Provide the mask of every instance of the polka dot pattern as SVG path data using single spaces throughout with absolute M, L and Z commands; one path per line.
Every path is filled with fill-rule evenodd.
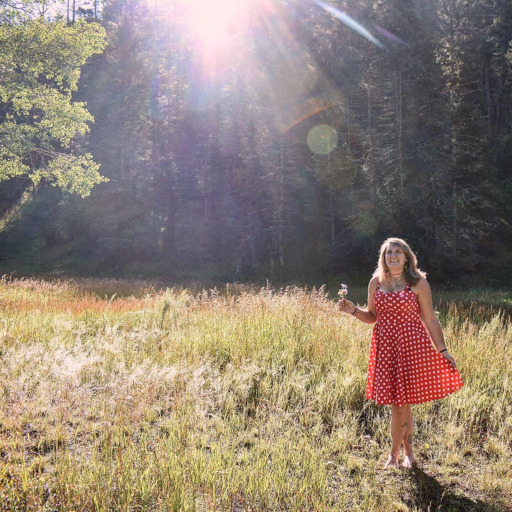
M 366 391 L 366 398 L 373 400 L 380 405 L 390 405 L 417 404 L 439 399 L 459 390 L 463 385 L 459 372 L 434 348 L 429 334 L 421 319 L 421 311 L 417 297 L 409 286 L 402 291 L 385 293 L 381 291 L 379 284 L 373 298 L 378 317 L 372 336 Z

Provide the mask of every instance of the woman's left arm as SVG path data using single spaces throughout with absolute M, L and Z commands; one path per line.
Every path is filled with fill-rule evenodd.
M 440 323 L 434 311 L 433 307 L 431 291 L 430 287 L 426 279 L 421 278 L 414 290 L 417 295 L 424 323 L 438 352 L 444 351 L 441 354 L 455 366 L 455 362 L 454 359 L 449 352 L 445 350 L 446 348 L 443 331 Z

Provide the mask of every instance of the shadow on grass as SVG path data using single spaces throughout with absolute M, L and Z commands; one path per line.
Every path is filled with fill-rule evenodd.
M 433 477 L 426 474 L 422 469 L 415 467 L 410 473 L 410 477 L 413 489 L 416 491 L 414 496 L 411 501 L 410 505 L 414 505 L 418 510 L 426 512 L 432 512 L 436 511 L 443 512 L 510 512 L 512 509 L 499 502 L 490 504 L 480 500 L 474 500 L 456 493 L 442 485 Z

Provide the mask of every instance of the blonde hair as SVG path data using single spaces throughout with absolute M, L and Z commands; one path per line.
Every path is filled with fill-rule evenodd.
M 418 266 L 417 258 L 407 243 L 403 239 L 391 237 L 385 240 L 381 246 L 379 254 L 378 264 L 373 275 L 381 281 L 383 281 L 389 278 L 389 269 L 385 261 L 385 256 L 389 246 L 392 245 L 399 247 L 404 253 L 406 258 L 405 271 L 405 276 L 406 282 L 410 285 L 416 285 L 422 277 L 426 278 L 426 273 L 420 270 Z

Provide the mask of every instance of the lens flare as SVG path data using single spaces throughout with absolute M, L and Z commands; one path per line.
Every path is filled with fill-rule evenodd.
M 359 23 L 352 18 L 344 12 L 338 9 L 331 6 L 320 0 L 313 0 L 313 2 L 319 6 L 353 30 L 357 32 L 364 37 L 380 48 L 384 48 L 384 45 L 377 39 L 365 28 Z
M 338 133 L 334 128 L 326 124 L 314 126 L 308 133 L 307 140 L 308 145 L 312 152 L 322 155 L 328 155 L 335 149 L 338 143 Z
M 189 24 L 199 36 L 202 40 L 206 47 L 210 48 L 213 46 L 224 45 L 230 37 L 229 23 L 237 17 L 240 7 L 237 0 L 219 0 L 215 2 L 202 0 L 192 0 L 188 5 L 190 16 Z
M 410 45 L 395 35 L 384 29 L 384 28 L 380 26 L 375 24 L 374 26 L 376 30 L 390 40 L 400 45 L 410 48 Z

